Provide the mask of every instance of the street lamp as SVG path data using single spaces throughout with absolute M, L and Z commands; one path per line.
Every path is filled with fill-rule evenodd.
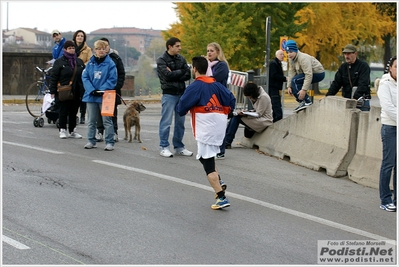
M 125 65 L 128 66 L 127 57 L 127 44 L 126 41 L 124 47 L 125 45 Z

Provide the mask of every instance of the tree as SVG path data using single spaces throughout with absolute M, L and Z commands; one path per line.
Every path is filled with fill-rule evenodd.
M 295 24 L 306 25 L 306 28 L 297 34 L 296 40 L 301 51 L 314 56 L 321 62 L 326 69 L 337 69 L 342 60 L 342 50 L 344 46 L 351 43 L 366 51 L 371 50 L 374 45 L 383 43 L 381 35 L 385 28 L 391 24 L 390 18 L 384 17 L 378 12 L 376 12 L 376 7 L 371 3 L 350 2 L 346 3 L 333 3 L 328 2 L 324 3 L 312 3 L 297 12 L 298 19 Z M 360 57 L 367 57 L 367 55 L 360 53 Z
M 158 78 L 155 69 L 151 65 L 152 59 L 145 55 L 143 55 L 139 58 L 138 65 L 138 71 L 136 75 L 135 73 L 135 78 L 134 82 L 135 84 L 134 88 L 138 90 L 142 89 L 142 93 L 147 95 L 157 93 L 157 92 L 153 90 L 160 87 L 159 79 Z M 138 92 L 135 93 L 138 94 Z
M 383 43 L 384 50 L 383 61 L 385 66 L 388 64 L 389 60 L 392 56 L 393 49 L 394 51 L 396 47 L 396 42 L 392 43 L 392 38 L 397 36 L 396 27 L 397 17 L 396 12 L 397 14 L 397 5 L 396 1 L 391 3 L 374 3 L 374 4 L 381 15 L 385 17 L 389 17 L 391 20 L 391 22 L 388 27 L 382 29 L 382 37 L 384 44 Z
M 156 63 L 156 59 L 164 53 L 166 49 L 165 45 L 165 41 L 161 38 L 156 38 L 151 41 L 150 46 L 146 50 L 145 55 L 148 57 L 153 59 L 153 63 L 155 64 Z
M 216 42 L 220 44 L 232 70 L 245 71 L 262 67 L 264 63 L 266 42 L 265 33 L 266 17 L 271 16 L 275 18 L 276 23 L 272 25 L 273 30 L 272 34 L 271 47 L 277 50 L 279 47 L 279 36 L 292 35 L 305 26 L 293 24 L 297 10 L 308 4 L 300 3 L 220 3 L 214 3 L 207 2 L 203 3 L 177 3 L 176 12 L 179 18 L 180 22 L 171 25 L 171 28 L 163 33 L 164 38 L 167 39 L 172 36 L 178 37 L 182 42 L 182 54 L 189 59 L 194 56 L 206 54 L 206 45 L 211 42 Z

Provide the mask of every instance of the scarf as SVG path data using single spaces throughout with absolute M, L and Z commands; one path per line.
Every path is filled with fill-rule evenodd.
M 81 52 L 84 47 L 85 43 L 84 42 L 79 45 L 80 46 L 75 45 L 75 51 L 77 55 L 78 58 Z
M 213 76 L 213 74 L 212 67 L 218 63 L 219 61 L 217 60 L 216 60 L 212 61 L 213 62 L 208 61 L 208 68 L 206 74 L 206 76 Z
M 76 53 L 72 54 L 68 53 L 69 52 L 64 51 L 63 55 L 68 59 L 69 66 L 73 69 L 75 68 L 76 62 L 76 57 L 77 59 Z

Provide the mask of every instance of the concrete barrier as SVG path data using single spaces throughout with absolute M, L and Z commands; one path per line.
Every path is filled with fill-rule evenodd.
M 381 108 L 372 106 L 369 112 L 361 112 L 359 116 L 359 121 L 356 152 L 348 168 L 348 178 L 355 182 L 369 187 L 378 188 L 379 184 L 379 175 L 382 158 L 382 144 L 380 130 L 381 132 L 381 125 L 380 118 Z
M 288 157 L 292 163 L 316 170 L 326 169 L 327 175 L 334 177 L 348 176 L 350 180 L 362 185 L 379 189 L 379 175 L 382 159 L 381 124 L 380 119 L 381 107 L 371 106 L 370 112 L 362 112 L 355 108 L 356 101 L 343 98 L 331 96 L 316 102 L 305 110 L 277 122 L 261 133 L 257 133 L 250 139 L 242 137 L 241 144 L 248 147 L 258 147 L 261 152 L 280 158 Z
M 328 176 L 336 177 L 342 177 L 347 175 L 347 169 L 355 153 L 358 124 L 358 118 L 360 111 L 355 108 L 356 101 L 343 98 L 330 96 L 314 103 L 314 104 L 306 109 L 277 122 L 268 128 L 262 133 L 257 133 L 250 139 L 242 138 L 241 144 L 248 147 L 252 147 L 257 146 L 263 152 L 282 159 L 288 157 L 292 163 L 316 170 L 325 169 Z

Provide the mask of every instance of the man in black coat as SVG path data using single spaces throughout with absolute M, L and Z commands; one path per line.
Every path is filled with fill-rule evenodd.
M 157 71 L 161 86 L 162 92 L 162 97 L 161 101 L 162 107 L 161 114 L 161 118 L 159 126 L 160 150 L 160 155 L 164 157 L 173 157 L 173 153 L 170 151 L 169 134 L 173 118 L 174 116 L 174 126 L 172 142 L 176 155 L 190 156 L 194 153 L 186 149 L 183 140 L 185 129 L 185 116 L 180 116 L 175 109 L 186 88 L 185 82 L 190 79 L 190 68 L 187 63 L 185 58 L 180 54 L 181 48 L 181 41 L 175 37 L 171 37 L 166 43 L 166 50 L 163 55 L 157 59 Z
M 287 81 L 287 79 L 284 75 L 281 62 L 283 61 L 284 57 L 284 53 L 282 50 L 278 50 L 275 55 L 276 55 L 275 59 L 271 61 L 269 69 L 269 94 L 271 98 L 273 115 L 273 123 L 283 118 L 282 106 L 281 101 L 281 92 L 283 85 L 283 83 Z
M 117 97 L 116 95 L 116 101 L 114 109 L 114 115 L 112 118 L 114 129 L 115 136 L 114 137 L 114 141 L 117 142 L 119 141 L 118 136 L 118 122 L 117 120 L 118 112 L 117 106 L 121 104 L 121 88 L 123 87 L 125 79 L 125 69 L 122 60 L 119 56 L 116 50 L 111 49 L 109 44 L 109 40 L 106 38 L 102 38 L 99 40 L 102 40 L 108 43 L 107 49 L 107 53 L 114 62 L 116 66 L 118 75 L 117 82 L 117 83 L 114 89 L 115 90 L 116 90 Z M 103 141 L 103 139 L 104 127 L 101 118 L 97 123 L 97 131 L 98 129 L 97 141 Z
M 357 58 L 357 50 L 355 46 L 351 44 L 349 44 L 344 47 L 343 53 L 346 62 L 341 65 L 335 75 L 334 80 L 331 85 L 326 95 L 327 96 L 336 95 L 342 87 L 342 94 L 343 98 L 358 99 L 362 97 L 366 99 L 371 99 L 370 80 L 370 69 L 369 65 L 365 62 Z M 370 110 L 369 101 L 365 101 L 366 105 L 360 109 L 364 111 Z M 352 89 L 354 89 L 353 96 L 352 95 Z

